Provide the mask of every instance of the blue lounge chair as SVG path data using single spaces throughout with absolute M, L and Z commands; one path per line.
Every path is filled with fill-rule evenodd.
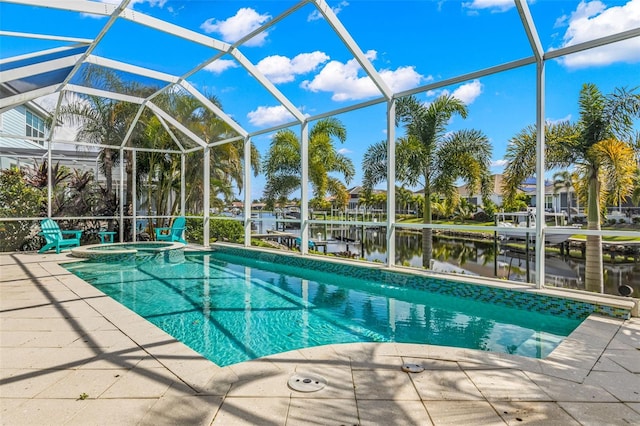
M 184 216 L 180 216 L 175 218 L 171 227 L 161 227 L 155 228 L 156 241 L 161 241 L 180 242 L 184 244 L 188 244 L 182 237 L 184 231 L 186 226 L 186 220 Z
M 58 225 L 54 220 L 48 218 L 41 221 L 41 230 L 40 235 L 43 235 L 47 243 L 40 249 L 38 253 L 44 253 L 44 252 L 55 248 L 57 254 L 62 250 L 80 246 L 80 239 L 83 231 L 79 230 L 61 231 Z M 70 236 L 67 238 L 64 236 Z

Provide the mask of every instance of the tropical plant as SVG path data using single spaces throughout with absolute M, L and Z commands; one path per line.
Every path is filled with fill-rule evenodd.
M 336 205 L 344 207 L 348 204 L 349 196 L 345 184 L 331 173 L 336 173 L 342 176 L 346 184 L 350 183 L 355 174 L 355 169 L 350 159 L 336 149 L 335 140 L 341 143 L 345 142 L 347 135 L 345 126 L 337 119 L 329 118 L 318 121 L 309 131 L 308 154 L 308 175 L 313 191 L 313 197 L 318 200 L 323 200 L 329 193 L 336 198 Z M 291 193 L 301 186 L 301 143 L 296 134 L 288 128 L 277 132 L 273 139 L 263 165 L 267 180 L 264 192 L 268 208 L 272 208 L 276 202 L 287 199 Z
M 260 155 L 254 144 L 250 144 L 251 154 L 251 164 L 244 165 L 244 141 L 240 140 L 209 147 L 210 165 L 210 205 L 221 207 L 233 199 L 235 190 L 241 192 L 244 185 L 244 166 L 252 168 L 255 176 L 259 172 L 260 162 Z M 187 94 L 179 92 L 172 92 L 164 97 L 161 103 L 177 120 L 208 144 L 237 136 L 232 127 L 217 116 L 197 99 Z M 166 205 L 170 191 L 179 191 L 180 177 L 180 160 L 178 155 L 152 158 L 160 168 L 150 167 L 156 175 L 161 169 L 165 176 L 159 176 L 161 190 L 156 208 L 160 213 L 173 214 L 177 213 L 179 197 L 174 197 L 174 205 Z M 188 211 L 202 211 L 204 191 L 204 175 L 203 170 L 205 150 L 197 150 L 188 154 L 185 177 L 186 183 L 186 207 Z M 173 145 L 159 120 L 155 119 L 151 130 L 153 139 L 159 141 L 164 146 Z M 208 101 L 219 108 L 223 108 L 216 96 L 208 95 Z
M 490 189 L 489 171 L 491 159 L 491 146 L 486 136 L 478 130 L 462 130 L 451 133 L 446 133 L 446 126 L 454 114 L 466 118 L 468 111 L 464 103 L 455 97 L 448 95 L 442 95 L 426 106 L 413 96 L 398 99 L 396 110 L 396 125 L 405 124 L 406 136 L 398 139 L 396 143 L 396 179 L 413 187 L 420 186 L 424 189 L 424 201 L 423 224 L 432 224 L 431 194 L 437 194 L 450 201 L 456 203 L 459 197 L 455 184 L 459 180 L 464 181 L 472 192 L 480 192 L 484 198 L 488 197 Z M 382 141 L 369 147 L 363 158 L 364 186 L 370 189 L 387 178 L 387 141 Z M 424 228 L 422 241 L 423 247 L 423 266 L 428 269 L 432 253 L 432 228 Z
M 41 212 L 41 207 L 45 198 L 42 190 L 31 186 L 26 183 L 25 173 L 16 167 L 12 167 L 8 169 L 0 171 L 0 218 L 37 217 Z M 4 221 L 0 223 L 0 251 L 11 251 L 20 249 L 24 245 L 28 238 L 32 233 L 32 227 L 33 223 L 30 221 Z
M 474 213 L 474 206 L 469 203 L 468 201 L 463 199 L 456 207 L 453 217 L 454 221 L 459 221 L 463 223 L 467 220 L 472 218 Z
M 546 169 L 567 168 L 575 164 L 577 177 L 574 183 L 580 197 L 586 197 L 587 221 L 587 230 L 601 230 L 601 202 L 607 199 L 607 194 L 614 193 L 619 198 L 629 190 L 625 183 L 637 167 L 632 144 L 628 142 L 633 140 L 633 118 L 640 116 L 640 96 L 633 91 L 618 87 L 613 93 L 604 96 L 594 84 L 584 84 L 580 92 L 579 99 L 580 119 L 576 122 L 546 123 L 545 128 Z M 510 140 L 505 158 L 509 161 L 505 171 L 505 190 L 507 197 L 513 197 L 517 192 L 519 184 L 535 173 L 536 141 L 536 126 L 528 126 Z M 602 236 L 598 235 L 588 235 L 586 246 L 585 285 L 587 290 L 603 292 Z
M 26 167 L 24 175 L 26 183 L 35 188 L 42 189 L 46 189 L 48 184 L 48 161 L 43 161 L 40 163 L 35 159 L 33 166 Z M 51 172 L 52 178 L 52 187 L 55 188 L 69 178 L 71 174 L 70 170 L 66 166 L 61 166 L 58 161 L 52 168 Z
M 632 199 L 632 203 L 636 205 L 640 205 L 640 167 L 638 167 L 635 172 L 634 181 L 634 186 L 631 198 Z
M 404 187 L 400 187 L 396 186 L 396 204 L 400 212 L 407 214 L 409 209 L 409 205 L 411 204 L 413 197 L 413 192 L 408 189 Z
M 140 106 L 133 103 L 114 100 L 94 95 L 79 94 L 68 103 L 62 105 L 59 111 L 60 118 L 79 129 L 75 136 L 78 141 L 93 143 L 100 146 L 99 158 L 101 171 L 105 177 L 105 187 L 102 191 L 106 197 L 104 205 L 105 209 L 104 214 L 110 216 L 115 214 L 115 210 L 109 211 L 111 207 L 115 208 L 118 204 L 117 197 L 113 188 L 113 169 L 120 161 L 120 157 L 115 153 L 123 144 L 129 132 Z M 93 66 L 89 66 L 84 69 L 82 77 L 88 87 L 98 87 L 111 92 L 130 95 L 146 99 L 158 89 L 135 82 L 124 82 L 115 71 L 106 68 Z M 124 166 L 126 174 L 126 195 L 125 206 L 129 206 L 133 203 L 134 195 L 131 190 L 133 185 L 132 151 L 128 150 L 124 151 L 126 157 Z M 139 124 L 131 129 L 126 145 L 131 145 L 132 141 L 140 138 L 141 129 L 145 128 L 145 123 L 153 114 L 145 109 L 144 113 L 139 117 Z M 110 221 L 108 230 L 112 230 L 112 225 Z

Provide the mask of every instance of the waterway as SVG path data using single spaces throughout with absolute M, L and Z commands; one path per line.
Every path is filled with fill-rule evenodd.
M 459 274 L 501 278 L 521 282 L 535 282 L 535 258 L 533 245 L 529 251 L 529 262 L 527 263 L 527 254 L 522 247 L 514 248 L 508 241 L 476 240 L 460 237 L 439 235 L 434 232 L 431 268 L 437 271 Z M 358 258 L 373 262 L 387 263 L 386 227 L 374 227 L 327 225 L 310 225 L 310 239 L 317 241 L 326 241 L 327 253 Z M 554 252 L 545 258 L 545 284 L 554 286 L 577 289 L 584 289 L 584 260 L 576 257 L 571 257 Z M 603 292 L 607 294 L 618 294 L 619 286 L 628 285 L 634 289 L 633 296 L 640 297 L 640 262 L 618 263 L 604 262 L 605 282 Z M 404 266 L 422 268 L 422 236 L 420 232 L 410 232 L 396 231 L 396 247 L 395 264 Z M 257 225 L 256 231 L 262 233 L 275 228 L 276 224 L 274 217 L 263 217 Z M 299 229 L 285 229 L 289 233 L 299 234 Z

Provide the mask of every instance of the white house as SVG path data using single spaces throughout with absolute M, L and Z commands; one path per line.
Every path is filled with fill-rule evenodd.
M 47 138 L 49 130 L 46 125 L 46 121 L 50 114 L 34 102 L 30 102 L 4 112 L 0 114 L 0 169 L 6 169 L 14 165 L 19 166 L 27 164 L 32 165 L 34 158 L 40 158 L 47 153 L 44 140 L 33 140 L 27 138 Z

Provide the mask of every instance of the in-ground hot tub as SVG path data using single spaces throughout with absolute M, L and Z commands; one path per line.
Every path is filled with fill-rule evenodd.
M 184 251 L 185 245 L 178 242 L 124 242 L 126 243 L 98 244 L 77 247 L 71 250 L 71 256 L 99 261 L 107 261 L 136 260 L 147 259 L 151 257 L 163 256 L 170 261 L 176 261 L 184 260 Z

